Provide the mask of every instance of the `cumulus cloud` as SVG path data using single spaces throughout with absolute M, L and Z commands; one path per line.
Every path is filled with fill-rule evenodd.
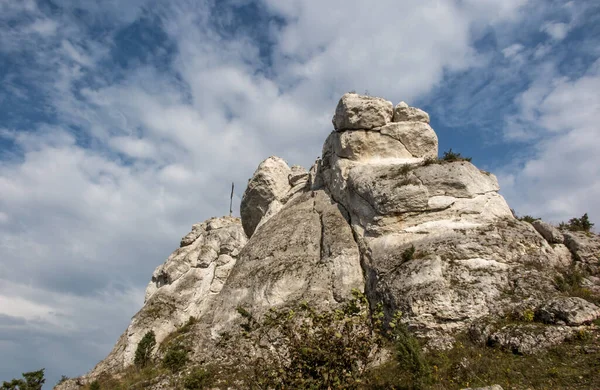
M 600 210 L 596 201 L 600 195 L 600 141 L 597 124 L 597 119 L 600 114 L 600 98 L 597 93 L 600 83 L 600 62 L 595 62 L 583 76 L 575 79 L 569 79 L 556 74 L 548 77 L 542 77 L 517 98 L 521 108 L 518 117 L 521 126 L 536 130 L 526 133 L 526 138 L 535 140 L 532 150 L 532 155 L 518 162 L 518 166 L 509 168 L 501 177 L 506 196 L 520 213 L 543 216 L 555 222 L 562 221 L 588 212 L 592 220 L 599 220 Z M 514 137 L 513 123 L 509 122 L 505 131 L 510 137 Z
M 32 1 L 15 2 L 0 0 L 0 55 L 9 65 L 0 93 L 1 122 L 0 145 L 11 151 L 0 156 L 0 346 L 16 359 L 0 359 L 2 380 L 45 365 L 52 378 L 83 373 L 108 352 L 132 315 L 143 303 L 143 290 L 154 267 L 161 263 L 193 223 L 229 212 L 230 182 L 236 182 L 238 204 L 247 179 L 261 160 L 274 153 L 306 167 L 314 161 L 331 126 L 331 114 L 341 93 L 354 90 L 411 102 L 431 98 L 431 88 L 446 88 L 444 100 L 451 98 L 461 105 L 457 115 L 483 99 L 481 94 L 513 96 L 524 87 L 516 81 L 532 56 L 532 47 L 504 33 L 523 22 L 522 7 L 533 7 L 532 1 L 512 0 L 425 2 L 416 0 L 367 2 L 359 1 L 186 1 L 178 2 L 112 1 L 91 4 L 77 0 L 58 0 L 54 2 L 63 12 L 50 12 Z M 573 154 L 577 144 L 585 148 L 590 132 L 567 127 L 568 102 L 597 77 L 592 69 L 581 83 L 552 75 L 529 86 L 518 102 L 522 109 L 511 117 L 522 126 L 523 139 L 538 139 L 540 132 L 563 138 L 573 133 Z M 542 168 L 546 158 L 556 152 L 545 137 L 528 169 L 507 171 L 504 181 L 514 183 L 507 191 L 517 197 L 531 177 L 550 183 Z M 471 89 L 452 88 L 451 75 L 467 75 L 474 69 L 495 71 L 498 77 L 514 82 L 513 89 L 465 78 Z M 494 31 L 499 42 L 493 57 L 478 46 Z M 547 203 L 562 199 L 548 183 Z M 35 353 L 31 337 L 43 340 L 43 353 Z M 589 120 L 580 118 L 577 129 L 589 126 Z M 527 125 L 540 122 L 533 133 Z M 64 351 L 58 360 L 52 351 Z

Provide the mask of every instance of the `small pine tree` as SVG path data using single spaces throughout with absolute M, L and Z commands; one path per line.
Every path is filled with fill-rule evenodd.
M 31 372 L 23 373 L 22 375 L 24 379 L 14 379 L 9 382 L 3 382 L 2 387 L 0 387 L 0 390 L 41 390 L 44 383 L 45 383 L 44 372 L 45 368 L 40 370 Z
M 590 232 L 594 225 L 595 224 L 590 221 L 587 212 L 580 218 L 572 218 L 566 223 L 562 222 L 558 227 L 562 229 L 567 229 L 571 231 L 579 231 Z
M 139 342 L 135 353 L 134 364 L 140 368 L 145 368 L 150 361 L 152 352 L 156 344 L 155 333 L 150 329 L 144 336 L 140 342 Z

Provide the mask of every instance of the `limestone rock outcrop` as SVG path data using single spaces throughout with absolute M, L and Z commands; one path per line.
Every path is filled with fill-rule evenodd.
M 92 372 L 92 376 L 105 372 L 115 372 L 133 364 L 136 346 L 147 331 L 154 330 L 158 344 L 179 327 L 187 322 L 190 317 L 198 318 L 203 316 L 222 289 L 247 240 L 242 228 L 240 219 L 231 217 L 210 218 L 203 223 L 194 225 L 191 232 L 181 240 L 181 247 L 171 254 L 165 262 L 156 268 L 146 289 L 145 302 L 143 307 L 133 318 L 131 323 L 107 358 L 98 364 Z
M 272 156 L 261 163 L 250 180 L 243 196 L 240 208 L 244 230 L 247 236 L 250 237 L 261 222 L 263 218 L 267 219 L 281 209 L 282 201 L 285 197 L 292 187 L 289 181 L 289 177 L 293 172 L 282 158 Z
M 355 93 L 347 93 L 341 98 L 336 110 L 332 121 L 335 129 L 339 131 L 357 129 L 370 129 L 383 126 L 392 121 L 393 113 L 393 103 L 381 98 L 359 95 Z
M 428 348 L 450 348 L 457 333 L 469 331 L 475 338 L 523 353 L 533 353 L 566 339 L 579 326 L 583 326 L 600 317 L 600 308 L 581 298 L 570 297 L 556 287 L 556 275 L 570 267 L 591 271 L 584 281 L 592 286 L 600 283 L 597 272 L 600 239 L 583 234 L 563 232 L 543 222 L 531 224 L 517 220 L 499 191 L 497 178 L 465 160 L 447 161 L 438 158 L 438 140 L 427 113 L 402 102 L 395 107 L 385 99 L 349 93 L 340 99 L 333 118 L 334 128 L 324 142 L 321 158 L 308 170 L 287 164 L 282 158 L 270 157 L 261 163 L 249 181 L 240 205 L 241 218 L 214 218 L 192 227 L 192 231 L 183 237 L 179 248 L 154 272 L 146 291 L 145 306 L 137 313 L 109 356 L 85 378 L 93 378 L 104 372 L 114 373 L 131 364 L 137 343 L 149 329 L 155 331 L 158 345 L 191 317 L 195 318 L 193 360 L 225 359 L 236 351 L 223 350 L 218 341 L 238 328 L 241 321 L 240 307 L 260 318 L 267 310 L 305 301 L 319 308 L 334 308 L 348 298 L 354 289 L 365 292 L 372 306 L 381 303 L 388 319 L 399 310 L 410 329 L 428 341 Z M 516 313 L 535 313 L 535 323 L 492 326 L 495 320 Z

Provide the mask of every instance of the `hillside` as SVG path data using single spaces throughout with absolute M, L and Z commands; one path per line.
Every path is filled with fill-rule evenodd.
M 438 142 L 427 113 L 402 102 L 395 106 L 385 99 L 348 93 L 341 97 L 333 118 L 333 130 L 325 140 L 321 156 L 310 169 L 288 165 L 282 158 L 270 157 L 261 163 L 247 185 L 240 208 L 241 217 L 213 218 L 193 226 L 176 251 L 152 273 L 144 303 L 109 355 L 85 376 L 65 381 L 55 389 L 124 388 L 174 389 L 191 388 L 462 388 L 497 384 L 507 388 L 600 388 L 600 346 L 598 324 L 600 313 L 600 237 L 572 224 L 558 228 L 539 220 L 525 221 L 516 218 L 501 194 L 495 175 L 477 168 L 469 159 L 450 151 L 439 157 Z M 140 357 L 140 345 L 148 345 L 144 359 Z

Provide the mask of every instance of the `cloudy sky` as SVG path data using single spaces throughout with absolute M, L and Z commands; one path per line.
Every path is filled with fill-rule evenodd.
M 451 148 L 473 157 L 473 163 L 498 175 L 504 196 L 519 214 L 530 214 L 556 222 L 588 212 L 600 224 L 600 35 L 600 4 L 595 0 L 560 1 L 540 0 L 170 0 L 0 0 L 0 381 L 45 366 L 49 389 L 61 375 L 75 376 L 84 373 L 107 354 L 143 301 L 143 291 L 154 269 L 172 252 L 193 223 L 228 213 L 230 184 L 234 180 L 238 205 L 246 182 L 260 161 L 271 155 L 279 155 L 292 164 L 312 165 L 331 127 L 331 117 L 340 95 L 350 90 L 384 97 L 396 103 L 402 99 L 429 112 L 443 151 Z

